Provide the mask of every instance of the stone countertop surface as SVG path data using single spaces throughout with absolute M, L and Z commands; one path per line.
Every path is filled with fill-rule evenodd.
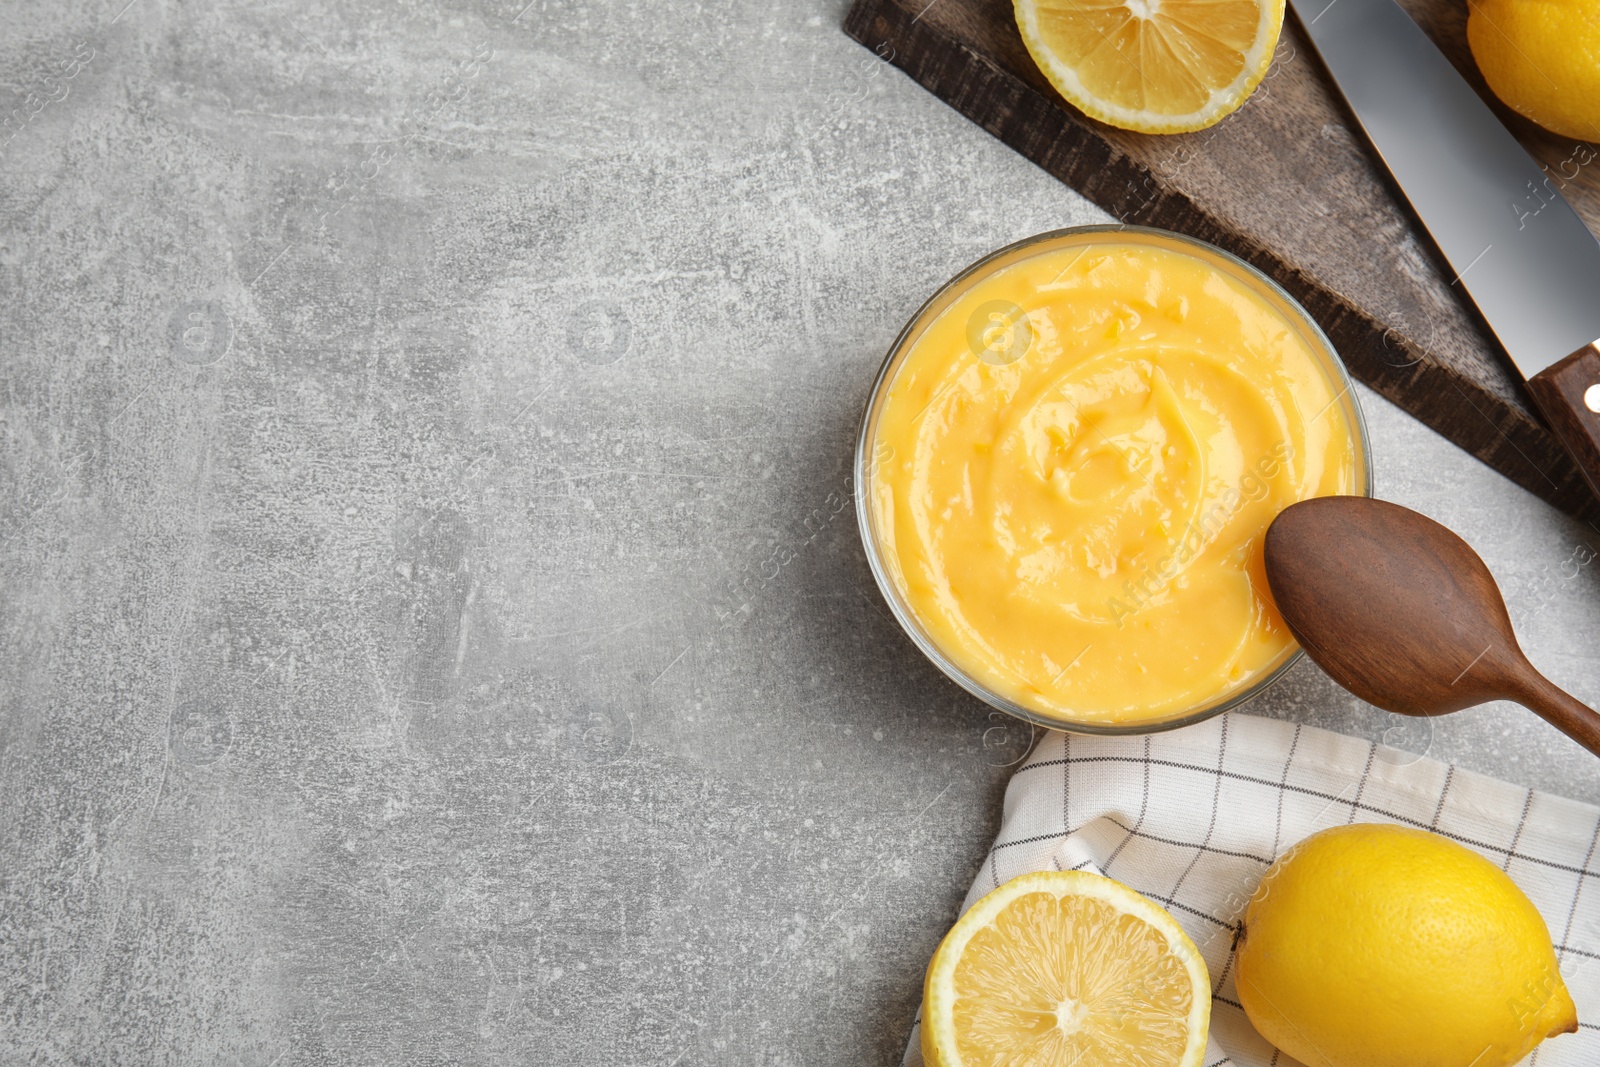
M 10 4 L 0 54 L 0 432 L 0 1063 L 289 1066 L 309 1064 L 812 1065 L 897 1063 L 929 953 L 951 919 L 995 828 L 1004 780 L 1030 737 L 941 678 L 889 620 L 864 561 L 848 496 L 853 436 L 869 382 L 896 330 L 936 285 L 977 256 L 1027 234 L 1106 217 L 842 35 L 843 0 L 631 4 L 506 0 L 204 5 L 176 0 Z M 1487 558 L 1534 662 L 1584 701 L 1600 702 L 1600 532 L 1565 518 L 1364 390 L 1380 493 L 1452 525 Z M 1391 742 L 1544 790 L 1600 802 L 1600 762 L 1516 706 L 1490 705 L 1435 723 L 1401 720 L 1356 702 L 1304 661 L 1249 710 Z

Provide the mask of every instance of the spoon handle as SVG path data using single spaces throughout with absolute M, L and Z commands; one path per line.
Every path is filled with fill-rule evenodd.
M 1558 687 L 1529 665 L 1526 670 L 1518 673 L 1512 698 L 1534 711 L 1575 741 L 1600 756 L 1600 714 Z

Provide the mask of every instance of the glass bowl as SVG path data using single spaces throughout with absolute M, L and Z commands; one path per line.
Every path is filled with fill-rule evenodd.
M 1157 719 L 1113 723 L 1070 719 L 1028 708 L 987 687 L 968 672 L 931 637 L 903 596 L 884 559 L 873 506 L 874 457 L 877 426 L 891 384 L 913 344 L 931 323 L 980 279 L 1036 255 L 1076 246 L 1111 241 L 1179 251 L 1198 259 L 1252 291 L 1295 325 L 1334 388 L 1354 440 L 1355 493 L 1372 495 L 1371 452 L 1364 419 L 1347 371 L 1325 334 L 1299 303 L 1268 277 L 1239 258 L 1197 239 L 1153 228 L 1119 225 L 1096 225 L 1048 231 L 1012 244 L 977 260 L 937 290 L 898 334 L 874 381 L 858 434 L 854 466 L 854 499 L 861 538 L 877 585 L 897 621 L 916 645 L 945 675 L 989 706 L 1041 727 L 1087 734 L 1135 735 L 1183 727 L 1222 713 L 1258 695 L 1281 677 L 1304 653 L 1293 641 L 1275 664 L 1244 685 Z

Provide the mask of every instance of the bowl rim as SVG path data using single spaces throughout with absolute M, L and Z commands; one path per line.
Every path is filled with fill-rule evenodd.
M 1303 325 L 1319 361 L 1339 388 L 1335 400 L 1346 410 L 1363 473 L 1354 494 L 1370 497 L 1373 493 L 1373 458 L 1365 417 L 1352 379 L 1339 352 L 1313 316 L 1276 281 L 1240 257 L 1199 238 L 1154 227 L 1113 223 L 1057 228 L 1014 241 L 975 260 L 937 288 L 910 317 L 894 339 L 873 380 L 857 432 L 852 483 L 858 530 L 872 575 L 896 622 L 928 660 L 952 681 L 990 707 L 1042 728 L 1089 735 L 1135 736 L 1182 728 L 1230 711 L 1265 692 L 1305 655 L 1298 641 L 1282 662 L 1239 690 L 1171 717 L 1152 722 L 1112 723 L 1065 720 L 1034 711 L 989 689 L 943 652 L 906 605 L 884 565 L 882 549 L 873 526 L 868 462 L 875 413 L 880 409 L 885 390 L 905 357 L 909 339 L 934 320 L 964 289 L 965 284 L 1005 257 L 1060 239 L 1104 234 L 1108 239 L 1132 235 L 1178 243 L 1215 258 L 1279 300 Z

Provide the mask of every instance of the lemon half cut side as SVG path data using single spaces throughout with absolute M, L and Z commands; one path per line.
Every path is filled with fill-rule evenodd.
M 1023 41 L 1043 74 L 1066 100 L 1093 118 L 1120 128 L 1152 133 L 1173 133 L 1206 129 L 1240 107 L 1266 74 L 1278 41 L 1284 14 L 1284 0 L 1014 0 L 1016 19 Z
M 926 1067 L 1000 1067 L 1019 1063 L 1033 1067 L 1201 1067 L 1206 1047 L 1211 1001 L 1207 969 L 1197 949 L 1169 913 L 1128 887 L 1093 873 L 1049 871 L 1019 876 L 979 900 L 952 928 L 930 962 L 923 995 L 922 1046 Z

